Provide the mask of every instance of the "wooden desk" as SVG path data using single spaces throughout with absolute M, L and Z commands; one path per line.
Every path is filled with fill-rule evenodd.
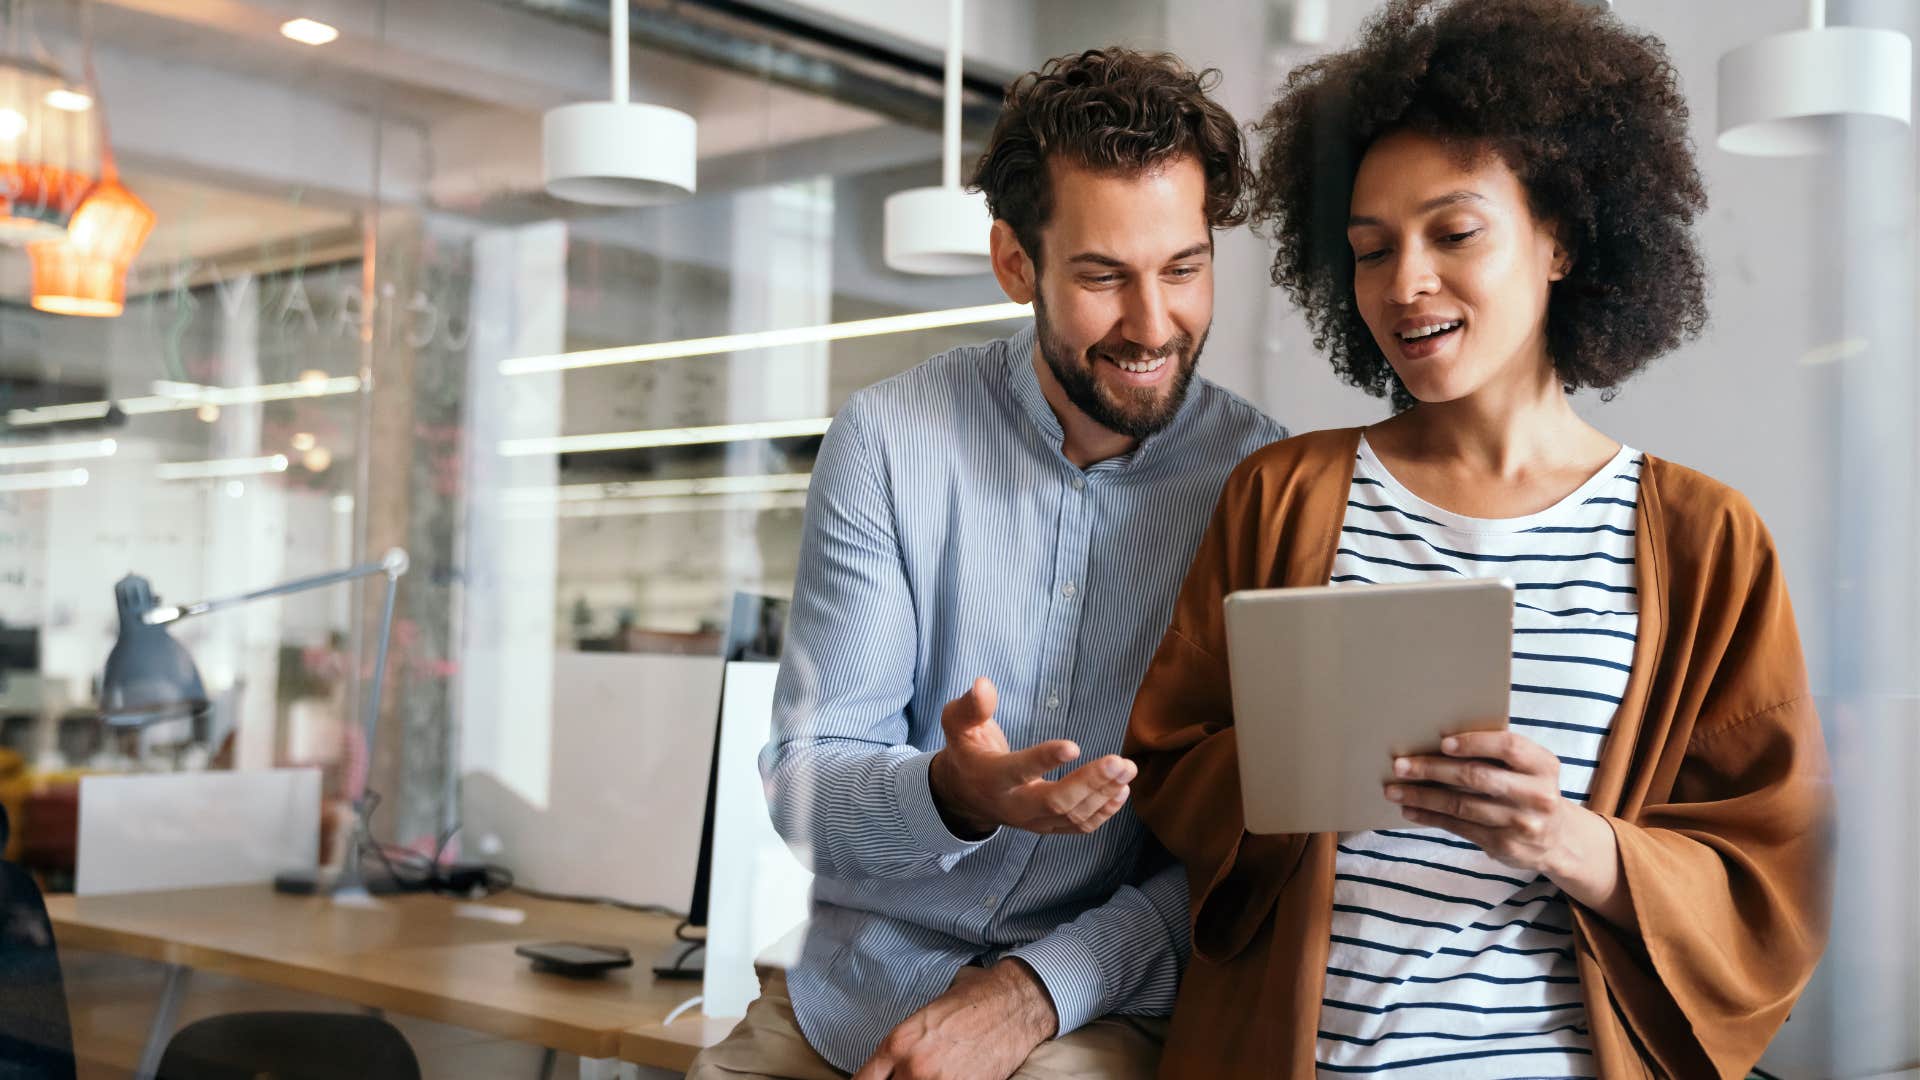
M 685 1069 L 700 1049 L 724 1036 L 732 1022 L 708 1022 L 698 1016 L 667 1028 L 660 1024 L 673 1009 L 700 991 L 698 982 L 653 979 L 649 966 L 673 939 L 673 919 L 607 908 L 538 900 L 509 893 L 476 907 L 526 913 L 518 924 L 463 915 L 457 902 L 428 894 L 381 898 L 366 906 L 278 894 L 263 885 L 95 897 L 53 896 L 46 901 L 60 946 L 121 953 L 174 966 L 167 997 L 176 997 L 176 979 L 190 969 L 218 972 L 429 1019 L 581 1055 L 584 1075 L 606 1075 L 614 1058 L 669 1069 Z M 636 966 L 589 981 L 536 973 L 513 950 L 517 943 L 572 940 L 627 946 Z M 171 1034 L 172 1019 L 163 1000 L 154 1031 L 161 1041 Z M 622 1037 L 631 1031 L 648 1031 L 645 1037 Z

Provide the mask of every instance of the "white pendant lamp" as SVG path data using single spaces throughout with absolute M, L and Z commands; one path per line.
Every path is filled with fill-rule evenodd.
M 1910 39 L 1897 31 L 1853 26 L 1826 26 L 1825 0 L 1808 0 L 1808 28 L 1768 36 L 1724 55 L 1718 64 L 1719 146 L 1729 152 L 1759 156 L 1788 156 L 1826 153 L 1836 148 L 1847 131 L 1903 133 L 1910 123 L 1912 50 Z
M 608 206 L 637 206 L 666 202 L 693 193 L 696 187 L 696 123 L 692 117 L 673 108 L 629 102 L 628 0 L 611 0 L 611 101 L 569 104 L 546 112 L 543 123 L 544 188 L 553 196 L 575 202 Z
M 944 77 L 943 170 L 942 186 L 907 190 L 890 195 L 884 203 L 885 231 L 884 256 L 887 266 L 898 272 L 931 275 L 981 274 L 989 270 L 991 218 L 983 194 L 961 189 L 959 176 L 963 15 L 963 0 L 950 0 L 949 27 Z

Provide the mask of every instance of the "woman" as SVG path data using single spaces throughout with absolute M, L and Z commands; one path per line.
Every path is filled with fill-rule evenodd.
M 1686 135 L 1686 109 L 1660 44 L 1573 0 L 1394 0 L 1370 22 L 1357 46 L 1297 70 L 1261 126 L 1269 139 L 1257 205 L 1278 238 L 1273 277 L 1303 308 L 1345 378 L 1396 403 L 1397 415 L 1368 429 L 1314 433 L 1257 452 L 1230 479 L 1134 709 L 1127 753 L 1141 765 L 1134 791 L 1139 816 L 1189 868 L 1195 949 L 1162 1061 L 1166 1076 L 1744 1076 L 1786 1017 L 1824 947 L 1829 781 L 1779 559 L 1747 501 L 1714 480 L 1622 445 L 1579 418 L 1567 399 L 1573 388 L 1611 389 L 1704 325 L 1704 277 L 1689 226 L 1706 202 Z M 1235 589 L 1462 577 L 1507 576 L 1517 581 L 1510 729 L 1450 739 L 1439 754 L 1398 759 L 1382 796 L 1401 803 L 1407 827 L 1356 834 L 1256 836 L 1244 832 L 1220 601 Z

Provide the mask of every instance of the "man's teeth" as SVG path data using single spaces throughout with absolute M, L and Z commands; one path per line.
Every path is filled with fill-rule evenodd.
M 1168 357 L 1163 356 L 1147 361 L 1130 361 L 1109 357 L 1115 365 L 1128 372 L 1138 374 L 1144 374 L 1156 371 L 1167 362 Z
M 1452 321 L 1421 328 L 1401 335 L 1401 340 L 1411 342 L 1439 333 L 1457 328 L 1463 324 L 1458 321 Z

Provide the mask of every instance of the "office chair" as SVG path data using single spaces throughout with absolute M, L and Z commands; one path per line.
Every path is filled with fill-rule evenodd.
M 156 1072 L 156 1080 L 264 1080 L 422 1080 L 418 1061 L 403 1035 L 390 1023 L 378 1017 L 347 1013 L 251 1012 L 222 1015 L 197 1021 L 181 1029 L 170 1039 Z
M 48 914 L 37 883 L 23 867 L 0 860 L 0 1078 L 56 1078 L 70 1080 L 77 1074 L 71 1028 L 60 963 Z M 0 851 L 4 849 L 11 827 L 4 807 L 0 805 Z

